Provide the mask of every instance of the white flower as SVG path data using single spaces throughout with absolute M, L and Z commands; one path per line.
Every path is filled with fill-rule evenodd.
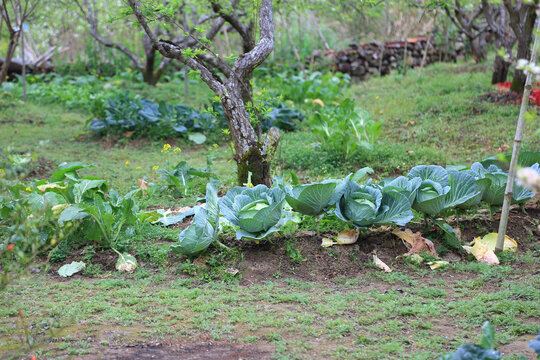
M 526 67 L 528 65 L 528 61 L 525 59 L 519 59 L 517 62 L 517 67 L 521 69 Z
M 517 179 L 520 184 L 525 187 L 531 190 L 536 192 L 540 192 L 540 173 L 532 168 L 523 168 L 517 171 Z

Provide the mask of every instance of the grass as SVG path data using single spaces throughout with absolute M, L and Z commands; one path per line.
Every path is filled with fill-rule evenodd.
M 496 328 L 497 347 L 530 338 L 538 331 L 540 280 L 537 274 L 538 260 L 530 251 L 519 258 L 509 258 L 502 266 L 492 267 L 480 263 L 455 260 L 451 269 L 434 271 L 405 264 L 390 274 L 359 263 L 359 273 L 342 278 L 309 282 L 276 272 L 259 281 L 251 282 L 230 274 L 229 269 L 242 262 L 242 253 L 225 254 L 214 250 L 207 254 L 206 262 L 172 258 L 166 251 L 170 243 L 176 239 L 179 230 L 144 225 L 135 237 L 127 239 L 141 265 L 134 274 L 120 274 L 99 262 L 101 251 L 90 245 L 63 249 L 64 256 L 72 255 L 90 263 L 82 277 L 64 280 L 47 273 L 31 274 L 14 283 L 0 295 L 0 358 L 19 358 L 31 354 L 43 358 L 57 358 L 98 354 L 119 346 L 158 342 L 193 344 L 212 341 L 268 349 L 275 359 L 323 358 L 330 359 L 432 359 L 466 342 L 477 342 L 480 338 L 480 325 L 489 319 Z M 517 106 L 499 106 L 479 101 L 479 95 L 490 91 L 488 70 L 469 64 L 440 64 L 426 68 L 421 79 L 414 70 L 405 77 L 397 74 L 352 85 L 346 92 L 375 117 L 385 121 L 381 142 L 371 151 L 361 151 L 345 164 L 339 154 L 323 153 L 308 129 L 283 135 L 277 161 L 278 172 L 291 169 L 310 179 L 343 175 L 364 166 L 374 167 L 380 176 L 401 174 L 418 163 L 468 164 L 496 153 L 492 148 L 511 143 L 518 111 Z M 181 140 L 167 140 L 171 145 L 182 147 L 182 153 L 161 153 L 164 142 L 138 141 L 130 144 L 77 138 L 90 114 L 68 109 L 61 104 L 0 100 L 0 144 L 14 146 L 20 151 L 28 151 L 54 164 L 66 161 L 80 161 L 97 165 L 85 173 L 107 178 L 113 187 L 123 192 L 135 186 L 138 178 L 159 182 L 153 166 L 185 160 L 193 167 L 205 167 L 207 155 L 213 157 L 213 169 L 230 187 L 236 178 L 226 137 L 217 148 L 210 144 L 195 146 Z M 183 83 L 160 84 L 157 88 L 126 82 L 125 87 L 152 100 L 176 101 L 183 92 Z M 195 191 L 183 199 L 164 191 L 144 199 L 142 205 L 180 206 L 190 204 L 201 194 Z M 189 103 L 195 107 L 206 102 L 211 96 L 200 83 L 192 83 Z M 283 259 L 292 269 L 305 258 L 290 241 Z M 540 139 L 529 135 L 524 145 L 538 150 Z M 526 135 L 540 127 L 537 117 L 527 123 Z M 321 231 L 334 231 L 333 222 L 321 223 Z M 34 345 L 30 348 L 25 345 L 27 335 Z M 309 223 L 301 225 L 300 229 L 313 229 Z M 329 249 L 336 261 L 340 255 Z

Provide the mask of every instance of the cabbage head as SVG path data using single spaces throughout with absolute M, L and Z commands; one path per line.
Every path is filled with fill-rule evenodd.
M 235 187 L 229 190 L 227 194 L 218 201 L 223 216 L 233 224 L 241 228 L 237 233 L 238 240 L 243 237 L 255 239 L 259 239 L 264 237 L 273 232 L 278 231 L 282 217 L 283 207 L 285 200 L 285 192 L 280 188 L 276 187 L 271 189 L 261 184 L 252 188 L 246 187 Z
M 406 196 L 396 191 L 384 191 L 372 185 L 359 185 L 355 182 L 346 180 L 341 195 L 336 204 L 336 215 L 344 221 L 350 222 L 357 227 L 366 227 L 371 225 L 388 224 L 396 224 L 402 226 L 408 223 L 413 217 L 410 204 Z
M 412 169 L 408 175 L 409 180 L 420 179 L 421 181 L 417 191 L 416 197 L 412 205 L 413 209 L 430 216 L 435 216 L 444 211 L 459 206 L 476 197 L 478 197 L 481 192 L 474 177 L 464 172 L 460 172 L 453 170 L 446 170 L 440 166 L 432 165 L 420 165 Z

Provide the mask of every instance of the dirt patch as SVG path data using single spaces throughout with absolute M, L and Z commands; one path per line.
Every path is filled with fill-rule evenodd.
M 138 344 L 130 346 L 111 346 L 99 355 L 95 355 L 80 357 L 82 359 L 119 359 L 155 359 L 174 360 L 181 359 L 185 360 L 206 359 L 236 360 L 241 359 L 251 359 L 255 360 L 272 358 L 273 350 L 270 346 L 256 346 L 258 347 L 229 343 L 211 342 L 192 345 L 182 345 L 181 342 L 175 345 L 171 344 Z
M 480 100 L 501 105 L 516 105 L 521 104 L 522 96 L 518 93 L 506 91 L 496 91 L 480 96 Z
M 533 360 L 537 359 L 537 355 L 533 349 L 529 347 L 529 341 L 534 340 L 535 337 L 531 335 L 522 336 L 514 339 L 512 343 L 503 345 L 498 349 L 502 353 L 503 357 L 506 355 L 518 355 L 518 354 L 522 355 L 529 360 Z
M 32 169 L 25 177 L 23 180 L 28 181 L 34 179 L 44 179 L 49 178 L 52 173 L 53 173 L 57 166 L 53 163 L 47 159 L 43 157 L 39 157 L 36 161 L 32 161 L 31 165 Z

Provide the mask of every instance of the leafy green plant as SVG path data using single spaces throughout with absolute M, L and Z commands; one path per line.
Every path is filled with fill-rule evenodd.
M 334 106 L 326 107 L 316 112 L 310 122 L 313 132 L 320 140 L 323 147 L 329 149 L 338 149 L 343 155 L 347 159 L 360 148 L 371 149 L 373 145 L 382 132 L 382 121 L 372 121 L 366 111 L 356 107 L 353 99 L 345 99 L 340 105 Z
M 215 176 L 210 167 L 208 167 L 201 169 L 197 169 L 190 167 L 185 161 L 181 161 L 173 167 L 169 165 L 168 168 L 160 168 L 155 171 L 161 175 L 160 179 L 165 181 L 167 188 L 176 190 L 186 195 L 190 187 L 190 183 L 192 179 L 197 178 L 208 179 Z
M 335 213 L 341 220 L 352 223 L 355 227 L 364 228 L 371 225 L 380 224 L 396 224 L 402 226 L 408 223 L 413 217 L 410 204 L 408 198 L 404 195 L 396 191 L 385 191 L 370 185 L 359 185 L 355 182 L 350 180 L 350 176 L 348 176 L 340 187 L 336 192 L 339 196 L 336 205 Z
M 213 242 L 218 242 L 220 209 L 218 203 L 217 191 L 214 185 L 209 183 L 206 189 L 206 208 L 196 207 L 194 218 L 192 224 L 181 232 L 179 236 L 179 241 L 170 247 L 170 251 L 174 253 L 179 253 L 188 256 L 193 256 L 198 254 L 207 249 Z
M 503 358 L 500 352 L 494 350 L 495 336 L 495 331 L 493 325 L 486 321 L 482 327 L 482 338 L 480 344 L 466 344 L 459 347 L 456 352 L 444 355 L 438 360 L 495 360 Z
M 412 205 L 413 209 L 429 216 L 435 216 L 448 209 L 454 208 L 479 195 L 481 192 L 473 177 L 466 173 L 453 170 L 447 170 L 439 166 L 433 165 L 422 165 L 412 168 L 407 177 L 416 182 L 420 179 L 421 181 L 417 190 L 416 197 Z
M 139 99 L 126 91 L 108 99 L 108 105 L 105 109 L 104 115 L 93 118 L 89 123 L 89 129 L 97 134 L 120 134 L 128 132 L 133 132 L 132 136 L 139 137 L 143 136 L 156 139 L 178 136 L 184 136 L 198 144 L 203 143 L 206 139 L 201 132 L 208 131 L 216 127 L 214 119 L 209 113 L 201 113 L 186 105 L 168 105 L 163 102 L 157 104 L 145 98 Z M 199 134 L 195 138 L 192 134 Z
M 229 190 L 225 196 L 220 198 L 218 202 L 222 213 L 226 219 L 236 226 L 240 227 L 236 234 L 237 239 L 245 238 L 252 239 L 261 239 L 278 230 L 287 221 L 282 219 L 283 207 L 285 200 L 285 192 L 278 187 L 269 188 L 261 184 L 252 188 L 246 187 L 235 187 Z

